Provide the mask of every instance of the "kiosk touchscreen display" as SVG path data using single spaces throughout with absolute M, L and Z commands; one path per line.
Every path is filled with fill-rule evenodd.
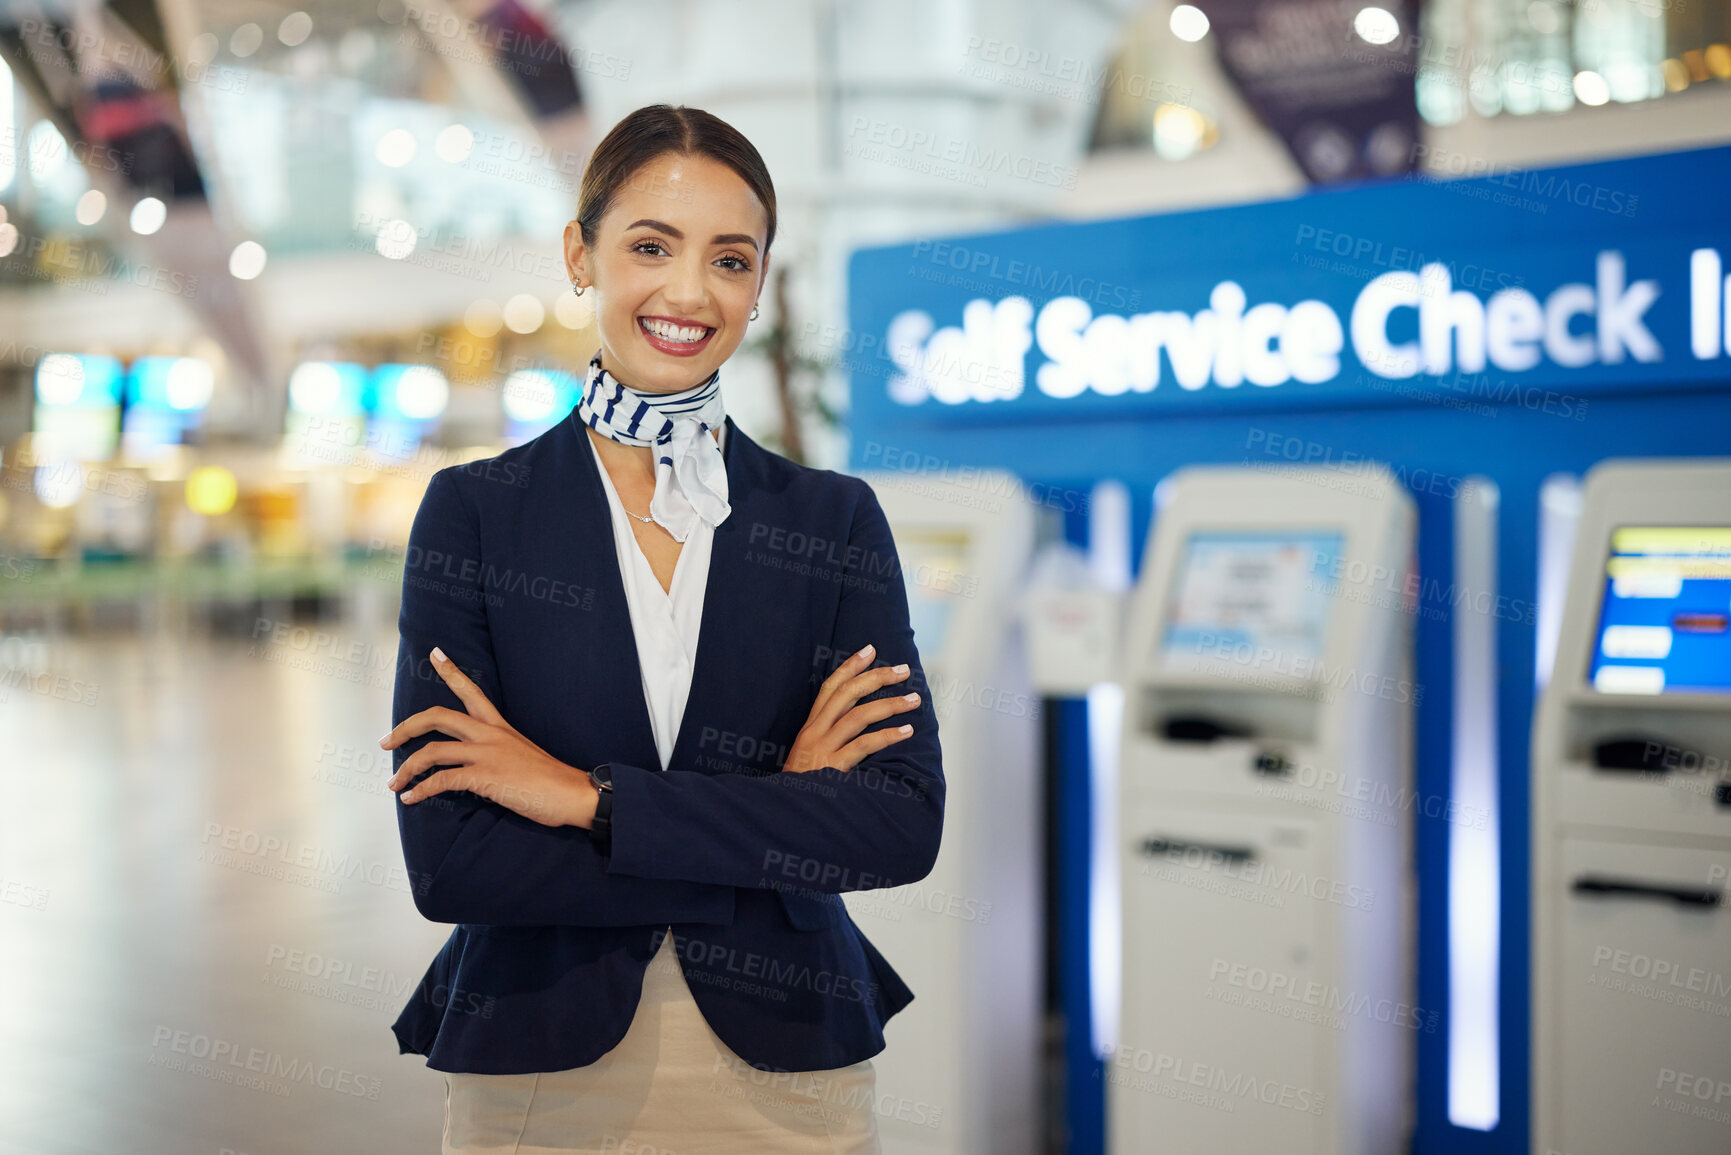
M 1731 527 L 1621 527 L 1612 532 L 1597 638 L 1589 675 L 1594 690 L 1610 693 L 1731 693 Z
M 979 578 L 969 565 L 972 542 L 971 534 L 963 529 L 921 528 L 895 529 L 895 540 L 907 592 L 910 620 L 921 661 L 928 664 L 941 653 L 948 633 L 951 614 L 958 598 L 976 596 Z
M 1224 660 L 1251 663 L 1257 673 L 1308 678 L 1323 654 L 1329 605 L 1336 588 L 1343 538 L 1341 533 L 1261 534 L 1198 532 L 1188 538 L 1175 578 L 1173 598 L 1161 642 L 1160 664 L 1167 669 L 1190 669 Z

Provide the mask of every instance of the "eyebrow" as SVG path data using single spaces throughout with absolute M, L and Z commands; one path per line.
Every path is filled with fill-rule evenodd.
M 634 222 L 626 228 L 648 227 L 663 231 L 677 240 L 685 239 L 684 233 L 670 224 L 654 219 L 645 218 Z M 758 247 L 753 237 L 745 234 L 733 233 L 735 234 L 718 234 L 712 240 L 712 244 L 741 243 L 750 245 L 755 251 Z

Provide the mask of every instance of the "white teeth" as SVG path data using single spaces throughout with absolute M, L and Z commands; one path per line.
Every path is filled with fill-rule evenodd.
M 676 325 L 672 323 L 657 319 L 641 318 L 640 322 L 645 329 L 664 340 L 679 342 L 695 342 L 703 339 L 709 330 L 701 326 L 693 327 Z

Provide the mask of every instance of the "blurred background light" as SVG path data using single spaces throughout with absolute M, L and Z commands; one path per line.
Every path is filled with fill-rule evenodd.
M 503 407 L 509 422 L 528 427 L 542 426 L 567 413 L 576 400 L 577 381 L 570 373 L 543 369 L 515 370 L 506 377 L 502 391 Z
M 506 327 L 519 334 L 533 333 L 544 324 L 546 310 L 540 299 L 530 293 L 520 293 L 514 295 L 506 301 L 502 311 L 502 318 Z
M 89 189 L 78 200 L 75 213 L 78 223 L 88 226 L 94 225 L 102 219 L 107 207 L 106 197 L 99 189 Z
M 262 28 L 258 24 L 249 22 L 235 29 L 229 40 L 229 50 L 235 57 L 246 58 L 256 52 L 263 43 L 264 36 Z
M 304 11 L 295 11 L 284 17 L 279 24 L 277 34 L 280 42 L 291 47 L 300 45 L 307 40 L 313 29 L 312 17 Z
M 1361 39 L 1373 45 L 1387 45 L 1399 35 L 1400 29 L 1397 19 L 1388 10 L 1370 5 L 1358 11 L 1353 22 L 1354 30 Z
M 58 353 L 44 357 L 38 368 L 36 379 L 37 398 L 42 404 L 54 406 L 76 405 L 83 391 L 85 376 L 83 360 L 75 355 Z
M 466 329 L 476 337 L 487 338 L 495 336 L 504 325 L 503 311 L 499 303 L 489 298 L 474 300 L 465 312 L 463 322 Z
M 141 235 L 151 235 L 156 233 L 166 221 L 167 209 L 166 203 L 156 197 L 144 197 L 134 204 L 128 223 L 134 232 Z
M 173 358 L 167 372 L 165 393 L 168 404 L 174 409 L 186 411 L 199 409 L 209 404 L 214 388 L 214 371 L 208 363 L 196 357 Z
M 217 516 L 227 513 L 234 507 L 238 490 L 237 480 L 231 471 L 222 466 L 206 465 L 189 472 L 184 489 L 186 506 L 194 512 L 208 516 Z
M 1205 145 L 1212 128 L 1198 111 L 1184 105 L 1164 102 L 1155 109 L 1153 123 L 1155 151 L 1162 157 L 1169 160 L 1182 160 L 1192 155 Z
M 359 364 L 345 362 L 307 361 L 297 366 L 289 378 L 288 397 L 291 411 L 307 415 L 348 415 L 359 413 L 362 407 L 361 395 L 366 372 Z
M 376 239 L 375 248 L 380 255 L 393 260 L 401 260 L 412 254 L 417 244 L 417 238 L 414 226 L 408 221 L 398 218 L 384 222 L 380 227 Z
M 76 458 L 63 458 L 38 464 L 33 471 L 33 491 L 38 500 L 45 506 L 58 509 L 70 508 L 76 505 L 84 490 L 85 468 Z
M 435 139 L 435 153 L 441 159 L 453 164 L 462 162 L 469 156 L 473 147 L 474 139 L 472 132 L 463 124 L 452 124 L 441 130 Z
M 446 411 L 449 401 L 450 389 L 446 376 L 436 368 L 423 365 L 386 365 L 375 370 L 375 380 L 379 382 L 379 409 L 411 420 L 428 421 L 438 417 Z
M 1173 9 L 1170 17 L 1169 24 L 1172 33 L 1180 39 L 1190 43 L 1200 41 L 1207 33 L 1210 27 L 1208 18 L 1202 10 L 1192 5 L 1180 4 Z
M 1577 72 L 1573 80 L 1573 86 L 1576 97 L 1583 103 L 1592 106 L 1604 105 L 1610 98 L 1610 89 L 1604 78 L 1594 71 Z
M 380 138 L 375 153 L 378 160 L 389 167 L 399 168 L 407 164 L 415 156 L 418 146 L 414 135 L 405 128 L 397 128 L 389 131 Z
M 231 274 L 242 281 L 254 279 L 261 274 L 266 264 L 267 255 L 263 246 L 254 241 L 248 240 L 236 245 L 230 256 L 228 268 Z

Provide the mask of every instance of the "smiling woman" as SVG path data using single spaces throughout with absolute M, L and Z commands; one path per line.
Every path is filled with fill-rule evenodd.
M 755 315 L 775 230 L 775 192 L 759 154 L 737 131 L 701 110 L 656 105 L 628 115 L 595 149 L 564 244 L 574 291 L 595 293 L 600 343 L 571 414 L 544 434 L 502 453 L 529 484 L 496 486 L 474 462 L 435 473 L 410 532 L 391 734 L 400 831 L 417 906 L 428 919 L 458 924 L 393 1028 L 403 1052 L 421 1054 L 447 1078 L 445 1153 L 637 1151 L 876 1152 L 874 1055 L 884 1048 L 883 1025 L 913 994 L 847 916 L 839 892 L 915 882 L 931 872 L 941 836 L 944 791 L 935 712 L 921 694 L 890 691 L 923 683 L 903 582 L 888 524 L 871 490 L 858 479 L 804 467 L 762 449 L 727 419 L 718 376 Z M 783 535 L 848 544 L 833 572 L 757 546 Z M 528 573 L 587 591 L 581 602 L 523 596 L 511 577 Z M 723 755 L 713 736 L 750 736 L 749 748 L 786 751 L 775 768 Z
M 567 266 L 579 291 L 592 284 L 599 295 L 602 359 L 616 377 L 646 391 L 671 392 L 688 389 L 717 369 L 738 347 L 764 282 L 777 219 L 774 189 L 756 149 L 723 122 L 698 110 L 679 109 L 656 115 L 635 114 L 609 135 L 613 149 L 599 148 L 583 177 L 578 217 L 565 228 Z

